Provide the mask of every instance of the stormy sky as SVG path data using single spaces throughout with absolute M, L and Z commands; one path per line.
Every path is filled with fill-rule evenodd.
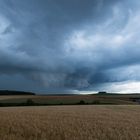
M 0 89 L 33 91 L 38 93 L 57 92 L 91 92 L 103 90 L 110 92 L 140 92 L 140 0 L 0 0 Z

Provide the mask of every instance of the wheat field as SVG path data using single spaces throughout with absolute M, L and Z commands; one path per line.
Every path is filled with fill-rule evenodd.
M 85 106 L 59 106 L 37 107 L 18 107 L 0 108 L 0 140 L 140 140 L 140 106 L 136 105 L 122 106 L 121 105 L 115 106 L 107 106 L 99 105 L 101 106 L 90 105 Z

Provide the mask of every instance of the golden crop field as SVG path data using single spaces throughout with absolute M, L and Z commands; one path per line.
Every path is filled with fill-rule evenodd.
M 0 108 L 0 140 L 140 140 L 140 105 L 120 105 L 116 106 L 102 105 L 97 106 L 93 105 L 80 106 L 57 106 L 35 107 L 12 107 Z

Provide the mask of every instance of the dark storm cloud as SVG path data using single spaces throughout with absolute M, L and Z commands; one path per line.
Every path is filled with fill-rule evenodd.
M 140 33 L 139 31 L 140 27 L 139 24 L 140 12 L 139 8 L 140 4 L 138 0 L 130 1 L 132 0 L 73 0 L 28 0 L 1 0 L 0 3 L 0 75 L 1 73 L 0 84 L 3 79 L 5 84 L 1 84 L 1 88 L 11 88 L 10 80 L 17 84 L 20 78 L 22 82 L 16 87 L 16 84 L 12 86 L 15 89 L 33 90 L 34 84 L 38 84 L 37 90 L 52 88 L 61 89 L 68 89 L 72 90 L 79 89 L 86 89 L 95 88 L 101 84 L 116 82 L 121 82 L 129 80 L 133 80 L 140 81 L 138 69 L 140 57 L 139 54 L 140 50 L 139 45 L 140 45 L 139 38 Z M 25 86 L 27 82 L 29 86 Z

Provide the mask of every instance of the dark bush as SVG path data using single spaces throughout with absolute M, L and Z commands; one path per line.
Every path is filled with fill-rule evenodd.
M 86 104 L 84 100 L 80 100 L 81 101 L 77 104 L 83 105 Z
M 27 99 L 26 104 L 28 106 L 30 106 L 35 104 L 33 100 L 31 99 Z

